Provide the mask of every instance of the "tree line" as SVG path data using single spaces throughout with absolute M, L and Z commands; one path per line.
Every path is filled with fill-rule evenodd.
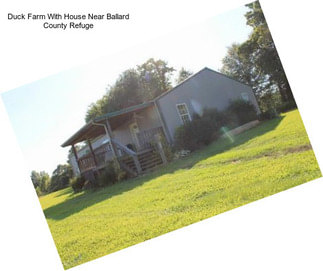
M 38 172 L 34 170 L 31 172 L 31 179 L 33 184 L 36 191 L 39 196 L 45 194 L 53 192 L 64 188 L 68 186 L 70 180 L 73 176 L 73 171 L 71 165 L 67 164 L 59 164 L 53 172 L 51 176 L 50 177 L 48 173 L 44 171 L 42 171 Z

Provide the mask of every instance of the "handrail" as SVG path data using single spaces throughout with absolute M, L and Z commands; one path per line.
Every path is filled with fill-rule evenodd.
M 137 155 L 136 152 L 135 152 L 119 142 L 119 141 L 113 138 L 113 139 L 110 140 L 120 149 L 131 156 L 135 156 Z
M 139 174 L 143 171 L 142 170 L 138 157 L 137 153 L 125 146 L 119 142 L 115 139 L 111 139 L 111 142 L 116 145 L 117 145 L 117 147 L 127 154 L 131 156 L 135 164 L 137 170 L 137 174 Z

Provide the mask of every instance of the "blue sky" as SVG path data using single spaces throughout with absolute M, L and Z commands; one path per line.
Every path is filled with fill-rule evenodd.
M 112 85 L 121 72 L 142 63 L 151 57 L 168 61 L 169 65 L 179 70 L 182 66 L 196 72 L 207 66 L 218 71 L 221 67 L 221 60 L 225 55 L 227 47 L 234 42 L 244 42 L 252 29 L 245 24 L 244 14 L 247 8 L 241 7 L 216 16 L 198 24 L 192 25 L 181 30 L 136 46 L 117 54 L 100 58 L 82 66 L 47 77 L 27 85 L 2 93 L 2 97 L 13 128 L 29 169 L 44 170 L 51 174 L 59 163 L 66 163 L 68 148 L 61 148 L 60 145 L 78 129 L 84 124 L 84 118 L 88 105 L 101 97 L 105 92 L 107 86 Z

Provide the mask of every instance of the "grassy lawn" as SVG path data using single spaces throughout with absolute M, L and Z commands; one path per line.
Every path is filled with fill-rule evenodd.
M 282 115 L 280 118 L 265 122 L 255 128 L 236 136 L 233 143 L 226 139 L 222 139 L 203 149 L 192 154 L 184 159 L 179 160 L 159 169 L 152 173 L 133 179 L 96 191 L 73 194 L 70 188 L 53 193 L 39 198 L 65 269 L 71 267 L 193 223 L 306 182 L 320 177 L 321 173 L 298 111 L 296 110 Z

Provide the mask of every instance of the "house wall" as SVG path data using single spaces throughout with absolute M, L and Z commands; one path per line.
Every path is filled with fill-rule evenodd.
M 132 139 L 129 128 L 129 122 L 126 123 L 118 127 L 117 129 L 113 130 L 113 137 L 117 140 L 124 145 L 126 145 L 130 143 L 133 144 Z
M 160 122 L 156 108 L 153 106 L 146 109 L 140 113 L 138 115 L 137 121 L 140 131 L 147 130 L 159 127 L 162 125 Z
M 183 124 L 177 110 L 176 104 L 184 103 L 186 104 L 191 117 L 195 114 L 202 114 L 204 108 L 215 108 L 220 111 L 225 109 L 229 105 L 230 101 L 240 99 L 242 93 L 246 93 L 249 97 L 249 101 L 253 103 L 258 113 L 260 113 L 259 107 L 251 87 L 229 78 L 221 74 L 205 68 L 197 74 L 176 87 L 165 95 L 160 97 L 157 101 L 160 113 L 167 129 L 172 142 L 174 139 L 174 135 L 176 128 Z
M 154 106 L 151 107 L 145 108 L 145 109 L 137 113 L 136 114 L 136 118 L 137 124 L 139 128 L 139 132 L 162 126 L 159 120 L 157 112 Z M 129 121 L 115 129 L 113 132 L 114 138 L 115 138 L 121 143 L 125 145 L 130 144 L 128 143 L 134 144 L 129 127 L 129 125 L 134 122 L 133 121 Z

